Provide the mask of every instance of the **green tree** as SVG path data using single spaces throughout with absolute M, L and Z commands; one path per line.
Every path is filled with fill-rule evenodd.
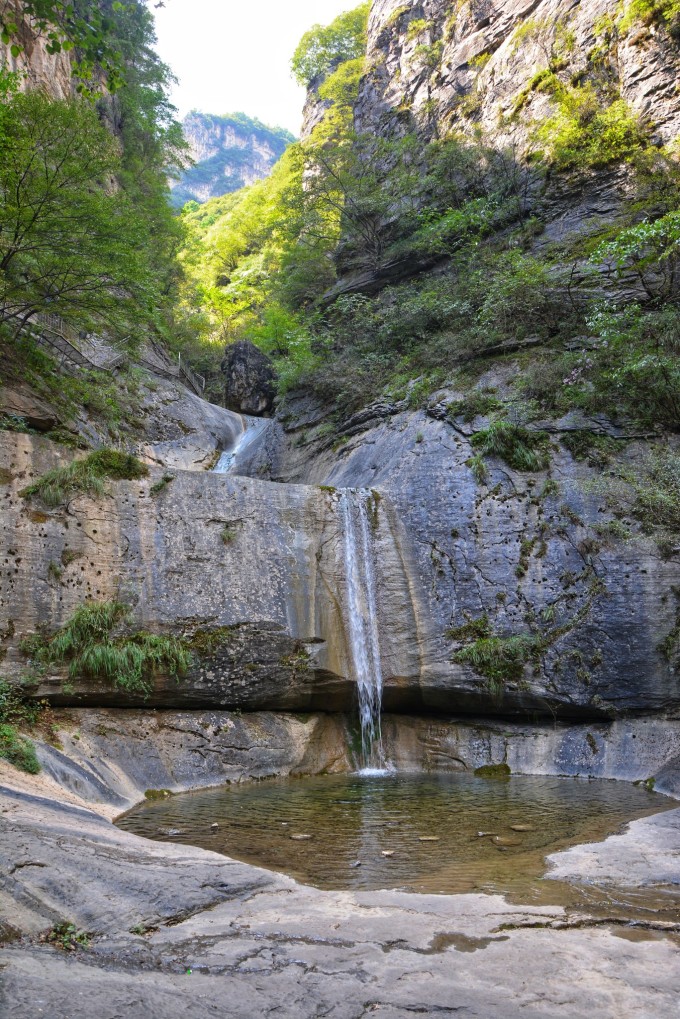
M 342 13 L 329 26 L 315 25 L 304 34 L 294 54 L 291 64 L 293 75 L 300 85 L 307 87 L 323 78 L 341 63 L 361 57 L 365 54 L 367 25 L 370 8 L 370 3 L 364 3 L 350 11 Z
M 122 167 L 118 143 L 99 121 L 96 112 L 84 98 L 55 102 L 39 91 L 11 96 L 2 106 L 2 115 L 0 167 L 0 323 L 11 323 L 18 331 L 36 312 L 55 312 L 67 318 L 75 313 L 106 318 L 114 312 L 119 321 L 135 320 L 153 305 L 154 279 L 146 255 L 145 223 L 138 217 L 128 194 L 115 183 Z

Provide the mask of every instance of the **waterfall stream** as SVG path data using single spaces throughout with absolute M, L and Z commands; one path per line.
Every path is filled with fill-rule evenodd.
M 379 642 L 375 574 L 371 543 L 371 521 L 369 517 L 369 507 L 374 497 L 370 491 L 346 489 L 341 493 L 340 504 L 343 523 L 344 553 L 347 593 L 347 616 L 350 657 L 358 692 L 362 750 L 362 770 L 384 771 L 386 766 L 382 743 L 381 728 L 382 677 Z
M 372 533 L 377 520 L 378 496 L 369 489 L 339 489 L 339 506 L 343 535 L 342 549 L 346 582 L 345 614 L 347 627 L 349 662 L 358 693 L 362 773 L 383 773 L 391 768 L 385 762 L 381 731 L 382 679 Z M 236 473 L 244 452 L 257 443 L 270 422 L 266 419 L 242 416 L 242 430 L 231 449 L 223 451 L 213 471 L 220 474 Z M 248 473 L 247 457 L 244 472 Z
M 214 473 L 224 474 L 231 473 L 238 459 L 253 443 L 260 436 L 270 423 L 269 419 L 250 417 L 241 415 L 242 431 L 231 449 L 224 451 L 213 469 Z

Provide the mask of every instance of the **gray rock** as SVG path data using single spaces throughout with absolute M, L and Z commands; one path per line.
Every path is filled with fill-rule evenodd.
M 235 411 L 256 416 L 267 413 L 272 409 L 275 395 L 275 376 L 270 359 L 253 344 L 248 341 L 240 341 L 227 347 L 225 357 L 222 363 L 222 370 L 225 376 L 225 401 L 228 407 Z

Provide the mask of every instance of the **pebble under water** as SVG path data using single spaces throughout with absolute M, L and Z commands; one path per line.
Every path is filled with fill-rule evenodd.
M 150 839 L 199 846 L 252 864 L 284 873 L 320 889 L 396 889 L 429 893 L 494 892 L 513 894 L 526 901 L 542 899 L 541 885 L 556 884 L 543 881 L 546 854 L 579 843 L 597 841 L 620 830 L 626 822 L 676 806 L 675 802 L 639 786 L 613 781 L 518 776 L 496 779 L 459 775 L 350 775 L 269 781 L 182 794 L 145 803 L 117 820 L 120 827 Z

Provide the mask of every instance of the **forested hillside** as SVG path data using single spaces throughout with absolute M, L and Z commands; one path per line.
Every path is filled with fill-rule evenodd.
M 242 113 L 220 116 L 193 111 L 183 119 L 182 126 L 194 163 L 185 170 L 177 181 L 171 181 L 173 206 L 180 208 L 189 201 L 202 203 L 209 199 L 233 192 L 261 178 L 266 177 L 287 146 L 295 140 L 291 133 L 282 128 L 270 127 Z

